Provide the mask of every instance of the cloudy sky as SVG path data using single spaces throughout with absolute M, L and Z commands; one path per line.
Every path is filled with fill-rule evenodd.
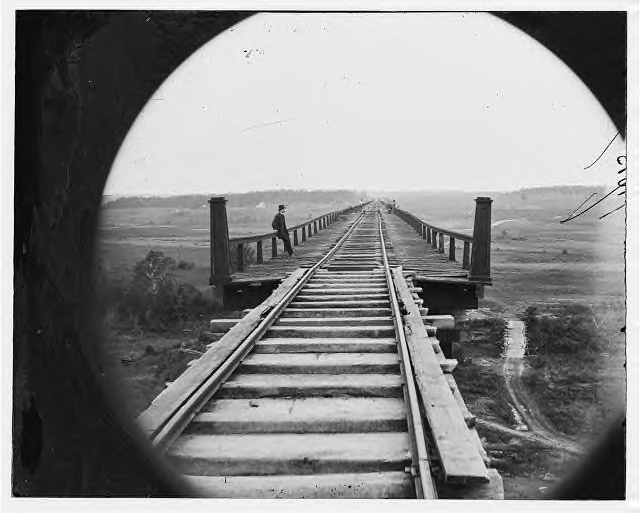
M 478 192 L 564 184 L 609 184 L 617 180 L 615 158 L 623 149 L 624 141 L 618 137 L 599 163 L 585 171 L 618 131 L 594 96 L 570 69 L 540 44 L 509 24 L 487 14 L 257 14 L 215 38 L 186 60 L 156 91 L 132 127 L 115 162 L 104 194 L 162 194 L 238 192 L 282 188 L 345 188 L 387 190 L 416 190 L 457 189 Z

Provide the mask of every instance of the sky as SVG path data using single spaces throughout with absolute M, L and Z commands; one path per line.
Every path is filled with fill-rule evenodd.
M 618 168 L 616 157 L 624 152 L 624 140 L 618 136 L 598 163 L 587 169 L 618 131 L 593 94 L 564 63 L 538 42 L 504 21 L 484 13 L 303 14 L 275 13 L 255 15 L 209 41 L 177 68 L 151 97 L 129 132 L 115 160 L 105 191 L 107 195 L 217 193 L 277 189 L 348 189 L 390 191 L 430 190 L 505 191 L 535 186 L 616 184 Z

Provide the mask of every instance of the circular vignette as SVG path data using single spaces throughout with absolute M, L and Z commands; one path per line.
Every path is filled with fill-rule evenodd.
M 130 420 L 118 411 L 116 396 L 106 397 L 98 376 L 106 376 L 99 357 L 101 334 L 96 316 L 93 268 L 96 246 L 96 233 L 103 188 L 120 144 L 138 114 L 163 80 L 198 48 L 251 13 L 168 12 L 95 12 L 17 14 L 16 69 L 15 284 L 14 342 L 14 420 L 29 408 L 29 395 L 42 422 L 41 436 L 45 447 L 36 470 L 30 473 L 20 462 L 20 441 L 25 435 L 14 424 L 13 487 L 15 495 L 66 496 L 168 496 L 184 494 L 155 454 L 145 449 Z M 624 85 L 609 77 L 621 75 L 619 59 L 614 66 L 603 57 L 607 52 L 580 54 L 594 26 L 607 25 L 603 32 L 612 34 L 611 24 L 603 21 L 594 13 L 578 32 L 568 32 L 558 39 L 575 50 L 561 57 L 589 86 L 618 126 L 625 119 L 624 102 L 612 102 L 606 96 L 624 97 Z M 557 31 L 558 23 L 548 24 L 558 13 L 537 14 L 542 21 L 532 36 L 545 44 L 542 35 Z M 576 71 L 587 63 L 609 78 L 605 88 L 595 85 L 594 78 Z M 613 43 L 609 55 L 625 52 Z M 521 28 L 517 19 L 502 18 Z M 570 21 L 575 26 L 580 15 Z M 580 55 L 578 64 L 571 60 Z

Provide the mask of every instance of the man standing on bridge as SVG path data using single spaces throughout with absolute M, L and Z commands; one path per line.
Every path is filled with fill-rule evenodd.
M 281 204 L 278 208 L 279 212 L 275 216 L 272 223 L 272 227 L 277 233 L 277 237 L 283 241 L 284 247 L 290 257 L 295 254 L 291 245 L 289 234 L 287 229 L 286 224 L 284 213 L 286 210 L 286 206 Z

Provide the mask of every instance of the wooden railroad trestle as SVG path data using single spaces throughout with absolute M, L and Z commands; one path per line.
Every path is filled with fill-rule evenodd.
M 443 355 L 436 333 L 446 316 L 429 316 L 418 290 L 400 266 L 392 266 L 395 257 L 388 239 L 384 218 L 376 202 L 356 218 L 315 266 L 295 269 L 263 303 L 247 312 L 241 320 L 227 321 L 226 333 L 158 396 L 139 419 L 145 432 L 175 470 L 186 475 L 195 493 L 217 497 L 335 497 L 503 498 L 502 480 L 491 467 L 475 429 L 475 418 L 467 409 L 451 373 L 457 362 Z M 212 332 L 220 328 L 221 320 L 211 321 Z M 331 217 L 318 220 L 322 230 Z

